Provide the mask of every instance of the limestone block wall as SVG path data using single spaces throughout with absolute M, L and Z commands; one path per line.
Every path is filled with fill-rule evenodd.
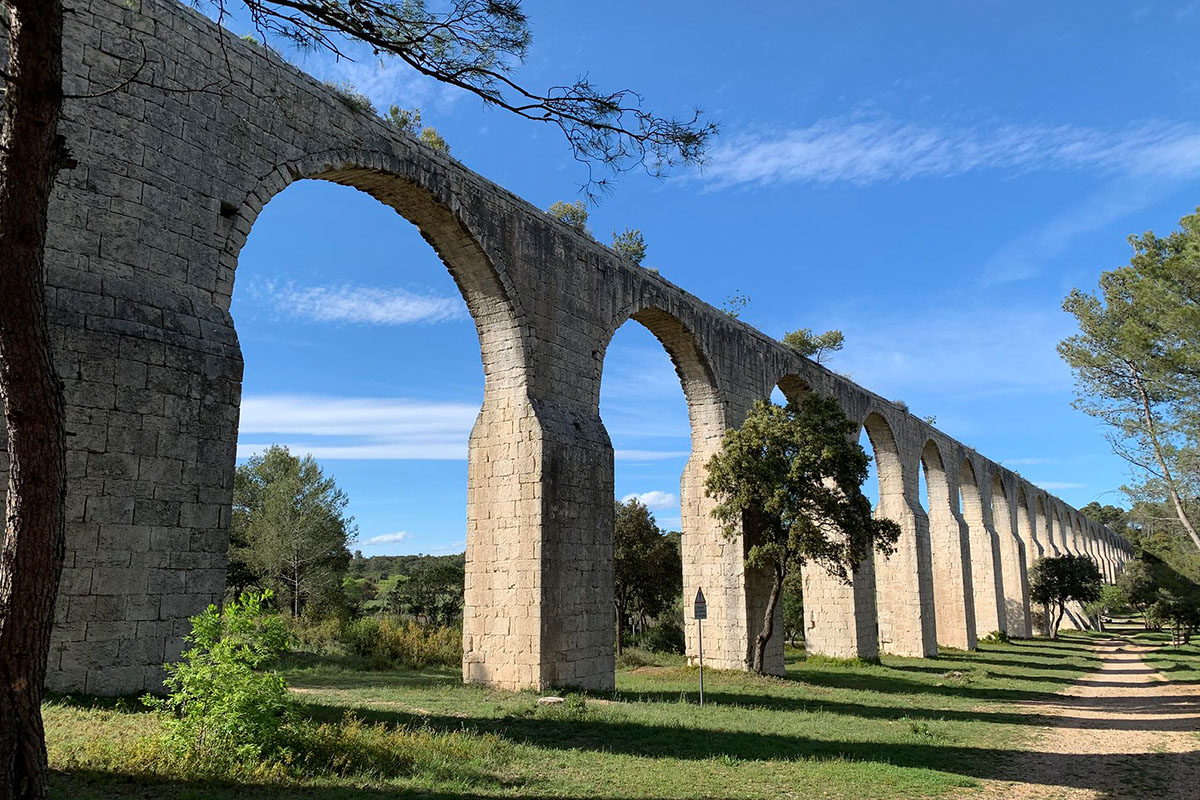
M 454 277 L 476 325 L 485 380 L 484 401 L 469 444 L 464 678 L 506 688 L 572 685 L 603 690 L 613 685 L 612 544 L 613 452 L 598 406 L 607 343 L 622 324 L 642 324 L 654 333 L 674 362 L 689 407 L 693 452 L 681 482 L 685 597 L 702 587 L 709 601 L 706 662 L 744 668 L 764 613 L 768 581 L 744 570 L 745 536 L 716 525 L 703 492 L 704 465 L 726 430 L 775 387 L 835 396 L 852 418 L 868 425 L 879 461 L 883 513 L 904 529 L 896 556 L 863 563 L 848 586 L 806 569 L 806 630 L 811 651 L 870 657 L 879 647 L 916 655 L 936 652 L 939 619 L 946 618 L 947 643 L 970 647 L 973 630 L 1020 629 L 1001 597 L 1026 591 L 1003 575 L 1019 553 L 1000 548 L 1001 532 L 1023 527 L 995 522 L 994 482 L 1035 504 L 1027 536 L 1065 532 L 1045 509 L 1068 510 L 1055 499 L 864 388 L 803 358 L 653 273 L 623 261 L 595 241 L 347 102 L 334 91 L 173 0 L 84 0 L 65 19 L 65 90 L 82 96 L 118 85 L 147 56 L 143 80 L 102 96 L 67 103 L 61 129 L 80 166 L 61 175 L 54 190 L 47 255 L 47 294 L 58 369 L 66 390 L 69 441 L 66 556 L 48 679 L 55 690 L 118 693 L 157 688 L 163 662 L 177 656 L 189 617 L 223 596 L 243 364 L 230 306 L 241 248 L 263 206 L 295 180 L 328 180 L 364 191 L 416 225 Z M 936 508 L 921 508 L 918 472 L 932 441 L 945 466 L 930 482 Z M 782 671 L 782 627 L 768 647 L 767 669 Z M 970 501 L 958 506 L 960 471 L 970 461 Z M 695 656 L 694 626 L 689 624 L 688 655 Z M 1129 547 L 1116 538 L 1118 567 Z

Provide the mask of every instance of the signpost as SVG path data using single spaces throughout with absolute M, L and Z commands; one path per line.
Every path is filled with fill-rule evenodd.
M 694 618 L 696 619 L 698 628 L 699 662 L 699 683 L 700 687 L 699 704 L 702 708 L 704 701 L 703 662 L 703 651 L 702 620 L 707 619 L 707 605 L 702 590 L 698 588 L 694 604 Z

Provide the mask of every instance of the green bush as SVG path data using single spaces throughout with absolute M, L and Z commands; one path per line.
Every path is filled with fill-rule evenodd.
M 227 763 L 269 760 L 280 754 L 286 747 L 285 729 L 294 714 L 284 679 L 276 672 L 260 670 L 287 650 L 291 636 L 281 619 L 265 607 L 272 594 L 268 591 L 259 594 L 248 592 L 219 610 L 214 604 L 192 619 L 192 631 L 184 639 L 192 646 L 182 654 L 181 662 L 166 665 L 168 695 L 164 698 L 146 697 L 146 702 L 159 711 L 164 720 L 166 744 L 186 760 L 196 759 L 205 763 Z
M 648 627 L 634 639 L 635 646 L 651 652 L 681 654 L 685 652 L 685 636 L 682 626 L 676 621 L 667 617 Z
M 337 616 L 331 616 L 317 619 L 310 618 L 307 614 L 297 618 L 287 618 L 286 623 L 291 633 L 295 649 L 324 656 L 341 654 L 344 636 L 345 621 Z
M 400 666 L 419 668 L 433 666 L 459 666 L 462 660 L 462 633 L 455 627 L 427 627 L 410 620 L 403 621 L 390 617 L 366 617 L 345 625 L 342 641 L 348 652 L 367 659 L 374 669 L 388 669 Z

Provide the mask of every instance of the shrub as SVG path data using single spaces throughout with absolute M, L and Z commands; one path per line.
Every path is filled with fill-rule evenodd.
M 164 719 L 166 743 L 186 760 L 196 759 L 208 763 L 266 761 L 278 755 L 285 747 L 284 727 L 294 716 L 285 681 L 277 672 L 259 670 L 288 650 L 290 636 L 282 620 L 264 606 L 272 594 L 268 591 L 259 594 L 248 592 L 219 610 L 214 604 L 192 619 L 192 631 L 184 639 L 192 646 L 182 654 L 181 662 L 166 665 L 168 695 L 164 698 L 146 697 L 146 702 L 160 712 Z
M 643 632 L 636 637 L 636 646 L 655 653 L 667 653 L 682 654 L 685 650 L 685 635 L 680 623 L 673 619 L 667 618 L 647 627 Z
M 343 643 L 349 652 L 367 659 L 374 669 L 387 669 L 402 666 L 418 668 L 432 666 L 459 666 L 462 659 L 462 634 L 458 629 L 449 627 L 424 627 L 413 621 L 402 621 L 389 617 L 366 617 L 350 623 L 344 628 Z
M 297 618 L 289 618 L 285 621 L 290 631 L 294 645 L 299 650 L 320 655 L 337 655 L 342 651 L 343 631 L 346 623 L 336 615 L 322 618 L 313 618 L 306 614 Z

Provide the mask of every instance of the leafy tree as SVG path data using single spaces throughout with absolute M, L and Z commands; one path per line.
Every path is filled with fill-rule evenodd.
M 444 154 L 449 155 L 450 151 L 450 147 L 443 137 L 433 127 L 424 127 L 418 138 L 423 143 L 435 150 Z
M 464 602 L 465 560 L 460 556 L 425 560 L 405 579 L 400 581 L 388 596 L 388 605 L 392 612 L 409 615 L 426 625 L 442 627 L 455 625 L 460 621 Z
M 1111 505 L 1102 505 L 1095 500 L 1079 509 L 1085 516 L 1108 526 L 1116 531 L 1120 531 L 1127 526 L 1127 513 L 1125 509 Z
M 589 216 L 586 204 L 581 200 L 572 202 L 558 201 L 550 205 L 546 212 L 551 216 L 575 228 L 580 232 L 590 234 L 587 224 Z
M 736 319 L 740 318 L 743 311 L 747 308 L 751 301 L 750 297 L 740 292 L 736 292 L 727 298 L 722 307 L 722 311 L 730 317 Z
M 395 127 L 417 138 L 423 143 L 442 153 L 449 155 L 450 149 L 444 138 L 439 135 L 435 128 L 422 126 L 421 108 L 404 109 L 392 104 L 384 119 Z
M 639 229 L 627 228 L 622 232 L 613 231 L 612 248 L 620 257 L 631 262 L 636 265 L 640 266 L 646 255 L 646 246 L 643 235 Z
M 1125 608 L 1129 605 L 1127 595 L 1118 585 L 1106 584 L 1101 587 L 1098 599 L 1089 604 L 1086 609 L 1089 616 L 1095 620 L 1097 630 L 1104 631 L 1104 616 L 1111 613 L 1117 609 Z
M 1082 555 L 1065 555 L 1039 559 L 1030 574 L 1030 600 L 1047 607 L 1047 623 L 1051 637 L 1056 639 L 1067 604 L 1073 601 L 1085 604 L 1092 603 L 1100 598 L 1102 576 L 1099 568 L 1090 557 Z
M 793 569 L 787 575 L 784 582 L 781 602 L 782 606 L 782 617 L 785 640 L 793 645 L 804 635 L 804 610 L 801 571 Z
M 876 518 L 860 487 L 866 478 L 870 458 L 853 438 L 858 430 L 833 399 L 812 393 L 783 408 L 762 400 L 757 402 L 740 428 L 725 432 L 721 450 L 709 460 L 705 492 L 719 502 L 712 513 L 724 524 L 727 537 L 745 535 L 749 548 L 744 562 L 749 569 L 769 571 L 773 582 L 754 650 L 752 668 L 761 674 L 766 646 L 773 633 L 774 614 L 789 573 L 801 564 L 811 563 L 846 581 L 873 548 L 890 555 L 901 530 L 894 521 Z
M 422 129 L 422 115 L 421 108 L 405 109 L 395 105 L 391 105 L 384 119 L 398 129 L 413 136 L 419 136 Z
M 646 619 L 659 616 L 680 596 L 682 589 L 682 565 L 679 550 L 673 541 L 661 533 L 649 509 L 635 497 L 626 502 L 615 501 L 614 550 L 614 602 L 617 619 L 617 652 L 623 652 L 626 632 L 632 622 L 638 622 L 644 627 Z
M 38 799 L 46 794 L 47 762 L 40 711 L 56 596 L 64 558 L 65 435 L 64 399 L 54 362 L 45 302 L 44 261 L 50 195 L 58 172 L 75 167 L 66 139 L 57 131 L 63 100 L 75 99 L 63 92 L 63 5 L 61 0 L 8 0 L 0 5 L 4 60 L 0 70 L 4 99 L 0 120 L 0 401 L 6 410 L 9 469 L 5 531 L 0 549 L 0 673 L 7 678 L 0 696 L 0 797 L 17 794 Z M 585 77 L 538 92 L 526 88 L 512 77 L 531 45 L 528 23 L 518 0 L 451 0 L 430 10 L 423 0 L 207 0 L 223 20 L 232 4 L 245 7 L 262 43 L 285 42 L 303 49 L 322 49 L 339 55 L 349 39 L 366 43 L 376 54 L 396 57 L 418 73 L 452 85 L 520 117 L 558 127 L 577 160 L 588 168 L 588 187 L 606 187 L 609 178 L 595 178 L 594 166 L 611 176 L 640 165 L 658 176 L 676 164 L 700 164 L 717 129 L 696 110 L 689 118 L 662 117 L 642 107 L 642 96 L 633 90 L 601 91 Z M 155 85 L 143 62 L 123 84 Z
M 182 654 L 180 663 L 166 665 L 168 697 L 158 699 L 148 695 L 146 701 L 164 715 L 169 743 L 182 753 L 194 756 L 200 761 L 255 760 L 276 756 L 285 744 L 283 725 L 294 715 L 285 680 L 278 672 L 261 670 L 288 649 L 290 637 L 279 616 L 266 610 L 271 594 L 269 590 L 259 594 L 249 592 L 219 608 L 214 604 L 190 620 L 193 628 L 184 641 L 193 645 Z
M 344 514 L 348 499 L 331 477 L 326 477 L 313 457 L 298 458 L 281 446 L 273 446 L 239 466 L 235 475 L 231 540 L 239 544 L 231 547 L 230 561 L 243 563 L 262 586 L 275 589 L 287 600 L 293 616 L 298 616 L 307 600 L 330 587 L 340 587 L 349 564 L 348 545 L 354 534 L 353 519 Z
M 1200 548 L 1194 509 L 1200 492 L 1200 320 L 1200 213 L 1182 218 L 1181 228 L 1162 239 L 1151 232 L 1130 239 L 1134 252 L 1129 264 L 1100 275 L 1100 297 L 1074 289 L 1064 301 L 1063 308 L 1074 315 L 1081 331 L 1060 343 L 1059 352 L 1075 373 L 1077 392 L 1076 407 L 1108 424 L 1111 430 L 1109 437 L 1115 452 L 1136 468 L 1145 482 L 1132 492 L 1168 498 L 1175 515 L 1193 543 Z
M 817 335 L 810 328 L 802 328 L 785 334 L 781 342 L 801 356 L 812 359 L 818 363 L 823 363 L 830 355 L 843 349 L 844 345 L 844 336 L 840 330 L 834 329 Z
M 1141 613 L 1148 627 L 1149 620 L 1146 615 L 1156 599 L 1159 586 L 1159 576 L 1151 563 L 1144 558 L 1137 558 L 1129 561 L 1124 565 L 1118 577 L 1116 584 L 1123 593 L 1131 607 Z

